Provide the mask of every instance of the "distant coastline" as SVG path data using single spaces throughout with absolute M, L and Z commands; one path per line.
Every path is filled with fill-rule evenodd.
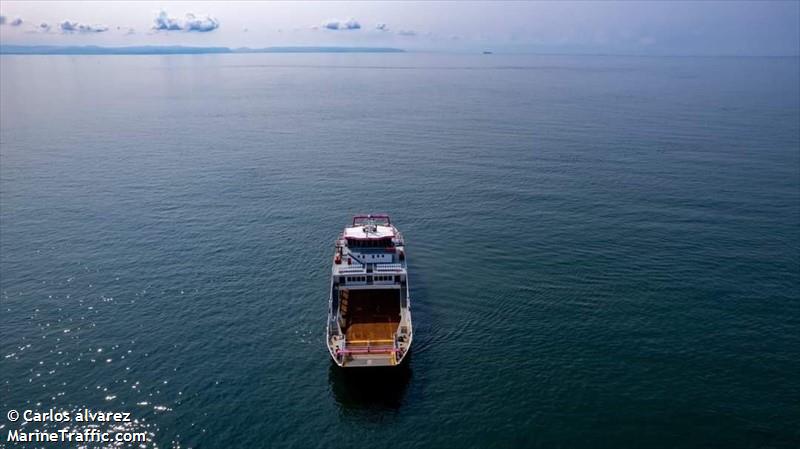
M 383 47 L 351 47 L 293 46 L 254 48 L 242 47 L 238 48 L 220 47 L 161 46 L 137 46 L 115 47 L 87 46 L 38 46 L 16 45 L 1 45 L 0 54 L 17 55 L 159 55 L 182 54 L 223 54 L 246 53 L 401 53 L 406 51 L 402 49 Z

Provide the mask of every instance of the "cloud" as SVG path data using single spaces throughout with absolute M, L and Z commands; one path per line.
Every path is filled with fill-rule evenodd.
M 173 30 L 183 30 L 182 26 L 177 19 L 170 18 L 165 10 L 161 10 L 154 20 L 153 30 L 158 30 L 168 31 Z
M 397 33 L 397 35 L 402 36 L 416 36 L 417 34 L 415 31 L 411 30 L 398 30 Z
M 76 22 L 71 22 L 67 20 L 65 20 L 59 24 L 59 28 L 60 28 L 62 32 L 76 32 L 78 27 L 78 23 Z
M 381 31 L 389 31 L 387 24 L 383 23 L 378 23 L 377 25 L 376 23 L 375 29 Z
M 193 14 L 189 13 L 186 16 L 186 21 L 184 24 L 184 29 L 187 31 L 191 31 L 206 32 L 216 30 L 219 26 L 219 21 L 209 16 L 197 17 Z
M 207 32 L 212 31 L 219 28 L 220 24 L 218 20 L 208 15 L 197 15 L 190 13 L 186 14 L 184 20 L 180 20 L 169 16 L 166 11 L 161 10 L 154 20 L 153 29 L 159 31 L 184 31 Z
M 38 29 L 41 31 L 45 32 L 49 32 L 51 28 L 51 25 L 46 22 L 43 22 L 39 24 Z
M 108 31 L 108 26 L 102 25 L 91 25 L 81 24 L 77 22 L 73 22 L 66 20 L 59 24 L 59 28 L 62 33 L 99 33 Z
M 23 24 L 23 20 L 19 17 L 17 17 L 9 23 L 12 26 L 17 27 L 22 25 Z
M 102 25 L 79 25 L 79 30 L 80 32 L 91 33 L 96 33 L 105 32 L 109 30 L 108 26 Z
M 357 30 L 362 28 L 359 22 L 352 18 L 345 20 L 332 19 L 326 21 L 322 23 L 322 28 L 330 30 Z

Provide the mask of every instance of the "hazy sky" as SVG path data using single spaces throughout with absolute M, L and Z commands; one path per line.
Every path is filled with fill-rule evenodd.
M 175 45 L 249 47 L 293 45 L 384 46 L 424 50 L 536 52 L 652 54 L 681 54 L 800 55 L 800 1 L 606 2 L 601 1 L 579 2 L 293 2 L 289 3 L 165 1 L 153 2 L 20 2 L 4 0 L 0 6 L 0 39 L 3 44 L 94 45 Z

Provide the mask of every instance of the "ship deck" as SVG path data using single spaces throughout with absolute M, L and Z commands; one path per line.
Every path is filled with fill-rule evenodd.
M 342 290 L 340 294 L 343 308 L 346 307 L 347 311 L 342 313 L 345 319 L 344 331 L 348 346 L 370 346 L 389 345 L 393 344 L 395 336 L 400 320 L 400 291 L 395 289 L 382 289 L 380 290 Z

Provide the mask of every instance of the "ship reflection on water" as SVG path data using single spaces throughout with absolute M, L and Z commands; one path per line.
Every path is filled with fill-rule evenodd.
M 408 385 L 412 376 L 410 353 L 402 365 L 394 367 L 361 368 L 343 369 L 332 363 L 329 368 L 329 381 L 334 398 L 343 410 L 389 410 L 398 409 L 403 405 Z

